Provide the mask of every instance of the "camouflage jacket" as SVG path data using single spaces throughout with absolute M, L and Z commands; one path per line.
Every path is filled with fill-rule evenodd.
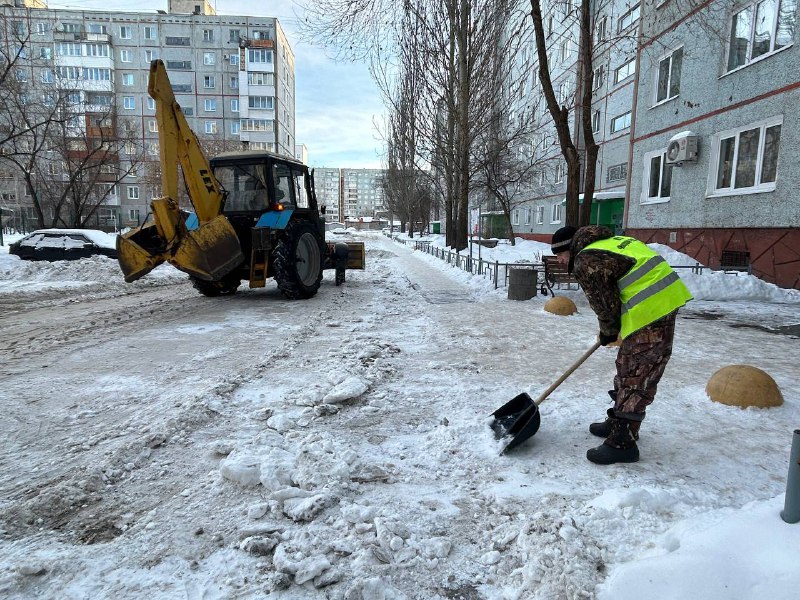
M 594 242 L 614 236 L 613 231 L 601 226 L 586 226 L 579 229 L 575 234 L 570 248 L 573 266 L 573 274 L 580 284 L 588 300 L 591 307 L 598 317 L 600 332 L 608 336 L 617 335 L 621 328 L 621 303 L 617 281 L 629 271 L 635 263 L 633 259 L 622 255 L 601 250 L 590 250 L 581 252 L 584 248 Z

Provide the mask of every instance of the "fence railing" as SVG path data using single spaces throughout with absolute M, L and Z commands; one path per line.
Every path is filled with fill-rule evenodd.
M 541 260 L 528 262 L 501 263 L 497 261 L 489 261 L 472 257 L 468 255 L 462 255 L 449 249 L 433 245 L 431 241 L 402 238 L 385 232 L 386 237 L 390 237 L 393 241 L 406 245 L 413 245 L 414 249 L 431 255 L 444 261 L 454 267 L 475 275 L 481 275 L 493 281 L 495 289 L 508 286 L 509 268 L 531 268 L 537 270 L 538 285 L 544 283 L 544 266 Z M 696 263 L 695 265 L 671 265 L 672 268 L 678 271 L 688 269 L 693 274 L 702 274 L 706 271 L 713 272 L 721 271 L 727 274 L 738 275 L 742 272 L 747 273 L 747 271 L 727 268 L 713 268 Z
M 394 241 L 406 245 L 412 245 L 414 249 L 423 252 L 440 259 L 453 267 L 490 280 L 494 285 L 495 289 L 508 286 L 509 270 L 513 268 L 527 268 L 536 269 L 539 283 L 543 283 L 543 266 L 541 262 L 525 262 L 503 263 L 496 261 L 490 261 L 468 255 L 463 255 L 449 249 L 433 245 L 430 241 L 407 239 L 385 233 L 386 237 L 391 237 Z

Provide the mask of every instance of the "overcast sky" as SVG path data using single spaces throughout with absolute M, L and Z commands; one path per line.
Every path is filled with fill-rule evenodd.
M 278 17 L 289 39 L 296 58 L 296 140 L 307 145 L 309 165 L 316 167 L 381 168 L 383 145 L 375 125 L 383 113 L 381 99 L 365 65 L 336 63 L 326 58 L 321 49 L 299 41 L 297 30 L 299 6 L 292 0 L 275 0 L 263 3 L 243 0 L 218 0 L 214 3 L 218 14 Z M 167 9 L 167 0 L 73 0 L 66 2 L 48 2 L 49 8 L 69 8 L 75 10 L 118 10 L 147 12 Z

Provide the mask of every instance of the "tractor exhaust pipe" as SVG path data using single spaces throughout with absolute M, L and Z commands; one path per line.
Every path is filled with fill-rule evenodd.
M 781 514 L 782 519 L 787 523 L 793 524 L 800 521 L 800 429 L 795 429 L 793 437 L 787 481 L 787 487 L 785 497 L 785 506 Z

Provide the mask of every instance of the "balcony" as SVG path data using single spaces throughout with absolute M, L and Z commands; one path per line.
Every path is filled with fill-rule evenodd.
M 170 46 L 191 46 L 191 41 L 189 37 L 173 37 L 167 36 L 165 40 L 165 45 Z

